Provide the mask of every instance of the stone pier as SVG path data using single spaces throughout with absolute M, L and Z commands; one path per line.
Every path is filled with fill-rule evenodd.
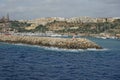
M 86 49 L 91 48 L 102 49 L 102 47 L 91 41 L 87 39 L 83 38 L 74 38 L 76 39 L 68 38 L 58 38 L 44 37 L 40 37 L 26 36 L 20 36 L 6 35 L 2 35 L 4 34 L 0 35 L 0 42 L 16 43 L 20 43 L 34 45 L 42 46 L 51 47 L 55 47 L 69 49 Z

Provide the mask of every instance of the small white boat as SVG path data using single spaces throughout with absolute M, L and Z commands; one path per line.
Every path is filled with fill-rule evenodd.
M 107 37 L 100 37 L 103 39 L 107 39 Z
M 63 35 L 57 34 L 52 34 L 51 37 L 61 37 Z

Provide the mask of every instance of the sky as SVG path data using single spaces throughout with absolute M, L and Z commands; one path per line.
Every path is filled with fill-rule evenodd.
M 120 17 L 120 9 L 119 11 L 120 4 L 120 0 L 0 0 L 0 19 L 3 16 L 7 15 L 8 12 L 10 17 L 10 18 L 14 20 L 19 20 L 23 19 L 26 20 L 39 18 L 44 17 L 63 17 L 67 18 L 74 17 L 86 16 L 93 17 Z

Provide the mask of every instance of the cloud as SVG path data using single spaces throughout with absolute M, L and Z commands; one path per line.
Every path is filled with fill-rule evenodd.
M 12 15 L 14 15 L 13 18 L 16 19 L 28 18 L 28 17 L 31 18 L 47 17 L 51 17 L 58 16 L 65 17 L 82 16 L 100 17 L 109 16 L 113 17 L 114 16 L 120 16 L 120 14 L 118 13 L 120 13 L 119 9 L 120 5 L 120 0 L 90 0 L 92 1 L 88 0 L 70 0 L 72 1 L 68 0 L 1 0 L 0 7 L 0 11 L 3 15 L 3 13 L 6 14 L 7 12 L 11 14 Z M 26 17 L 22 17 L 25 16 L 26 16 Z
M 119 4 L 120 2 L 120 0 L 100 0 L 102 1 L 109 4 Z
M 43 0 L 48 3 L 53 3 L 60 2 L 60 0 Z

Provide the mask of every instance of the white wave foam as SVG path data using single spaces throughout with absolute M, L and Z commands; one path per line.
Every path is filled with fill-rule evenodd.
M 105 51 L 109 49 L 106 48 L 100 49 L 92 48 L 88 48 L 87 51 Z
M 85 51 L 82 49 L 65 49 L 53 47 L 45 47 L 46 50 L 59 51 L 63 51 L 70 52 L 74 52 Z
M 88 49 L 66 49 L 54 47 L 50 47 L 40 46 L 35 46 L 41 48 L 42 48 L 46 50 L 59 51 L 72 52 L 79 52 L 92 51 L 107 51 L 108 49 L 107 48 L 101 49 L 90 48 Z
M 101 49 L 92 48 L 84 49 L 66 49 L 54 47 L 48 47 L 44 46 L 32 45 L 24 44 L 21 43 L 17 44 L 13 44 L 15 45 L 26 46 L 31 47 L 35 47 L 40 48 L 46 50 L 59 51 L 72 52 L 78 52 L 91 51 L 104 51 L 109 50 L 107 48 Z

